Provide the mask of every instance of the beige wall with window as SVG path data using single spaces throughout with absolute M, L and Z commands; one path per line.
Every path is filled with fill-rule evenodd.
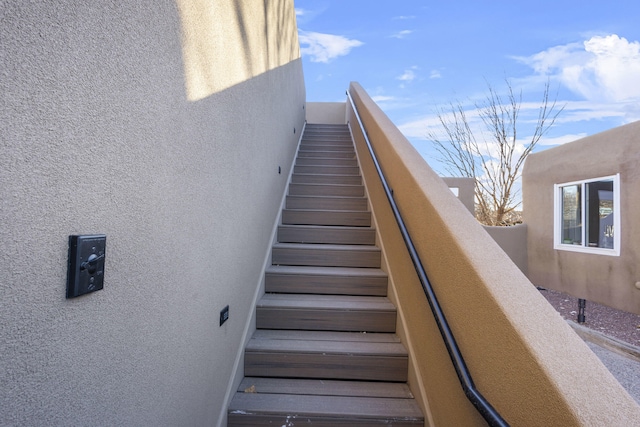
M 528 227 L 528 270 L 530 279 L 537 285 L 554 289 L 582 298 L 634 313 L 640 314 L 640 149 L 640 122 L 635 122 L 555 148 L 530 155 L 523 170 L 523 188 L 524 220 Z M 614 194 L 618 200 L 609 200 Z
M 117 2 L 3 2 L 0 33 L 0 317 L 0 426 L 28 426 L 133 426 L 224 425 L 225 399 L 234 379 L 263 272 L 288 175 L 304 120 L 305 93 L 292 0 L 157 1 L 126 0 Z M 103 233 L 107 235 L 104 289 L 75 299 L 65 299 L 69 234 Z M 231 318 L 220 328 L 218 312 L 229 304 Z

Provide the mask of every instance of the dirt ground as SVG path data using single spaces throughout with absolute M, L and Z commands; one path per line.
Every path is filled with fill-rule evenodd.
M 599 304 L 593 302 L 587 301 L 585 311 L 585 322 L 583 326 L 618 339 L 634 346 L 640 347 L 640 315 L 638 315 L 618 310 Z M 578 299 L 572 296 L 556 291 L 549 289 L 540 289 L 541 293 L 557 311 L 561 314 L 563 318 L 577 322 L 578 312 Z

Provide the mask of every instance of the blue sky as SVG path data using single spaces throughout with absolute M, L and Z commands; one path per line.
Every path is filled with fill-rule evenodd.
M 460 0 L 455 2 L 423 0 L 374 1 L 368 0 L 295 0 L 308 101 L 344 101 L 349 81 L 358 81 L 434 168 L 441 172 L 425 135 L 431 129 L 438 130 L 435 111 L 451 102 L 460 102 L 471 110 L 487 95 L 487 83 L 500 92 L 506 89 L 505 79 L 509 80 L 516 92 L 522 91 L 521 135 L 527 133 L 527 124 L 537 112 L 545 85 L 549 80 L 551 95 L 564 109 L 554 126 L 539 144 L 539 149 L 548 148 L 640 119 L 640 2 L 633 0 L 593 1 L 589 0 L 487 1 Z

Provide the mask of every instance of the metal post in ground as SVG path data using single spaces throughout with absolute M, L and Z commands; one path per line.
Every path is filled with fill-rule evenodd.
M 577 320 L 579 324 L 585 323 L 585 314 L 586 300 L 584 299 L 578 299 L 578 309 L 579 307 L 578 313 Z

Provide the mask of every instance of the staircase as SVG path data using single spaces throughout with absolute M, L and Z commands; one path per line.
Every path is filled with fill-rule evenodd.
M 395 333 L 396 309 L 387 297 L 387 275 L 380 269 L 381 253 L 375 242 L 375 231 L 371 226 L 371 217 L 351 137 L 347 125 L 308 125 L 305 129 L 288 192 L 276 243 L 272 249 L 272 265 L 265 274 L 265 294 L 256 307 L 257 330 L 245 348 L 245 377 L 230 404 L 228 412 L 228 426 L 294 426 L 298 425 L 335 426 L 424 426 L 424 417 L 407 386 L 408 358 L 406 350 Z

